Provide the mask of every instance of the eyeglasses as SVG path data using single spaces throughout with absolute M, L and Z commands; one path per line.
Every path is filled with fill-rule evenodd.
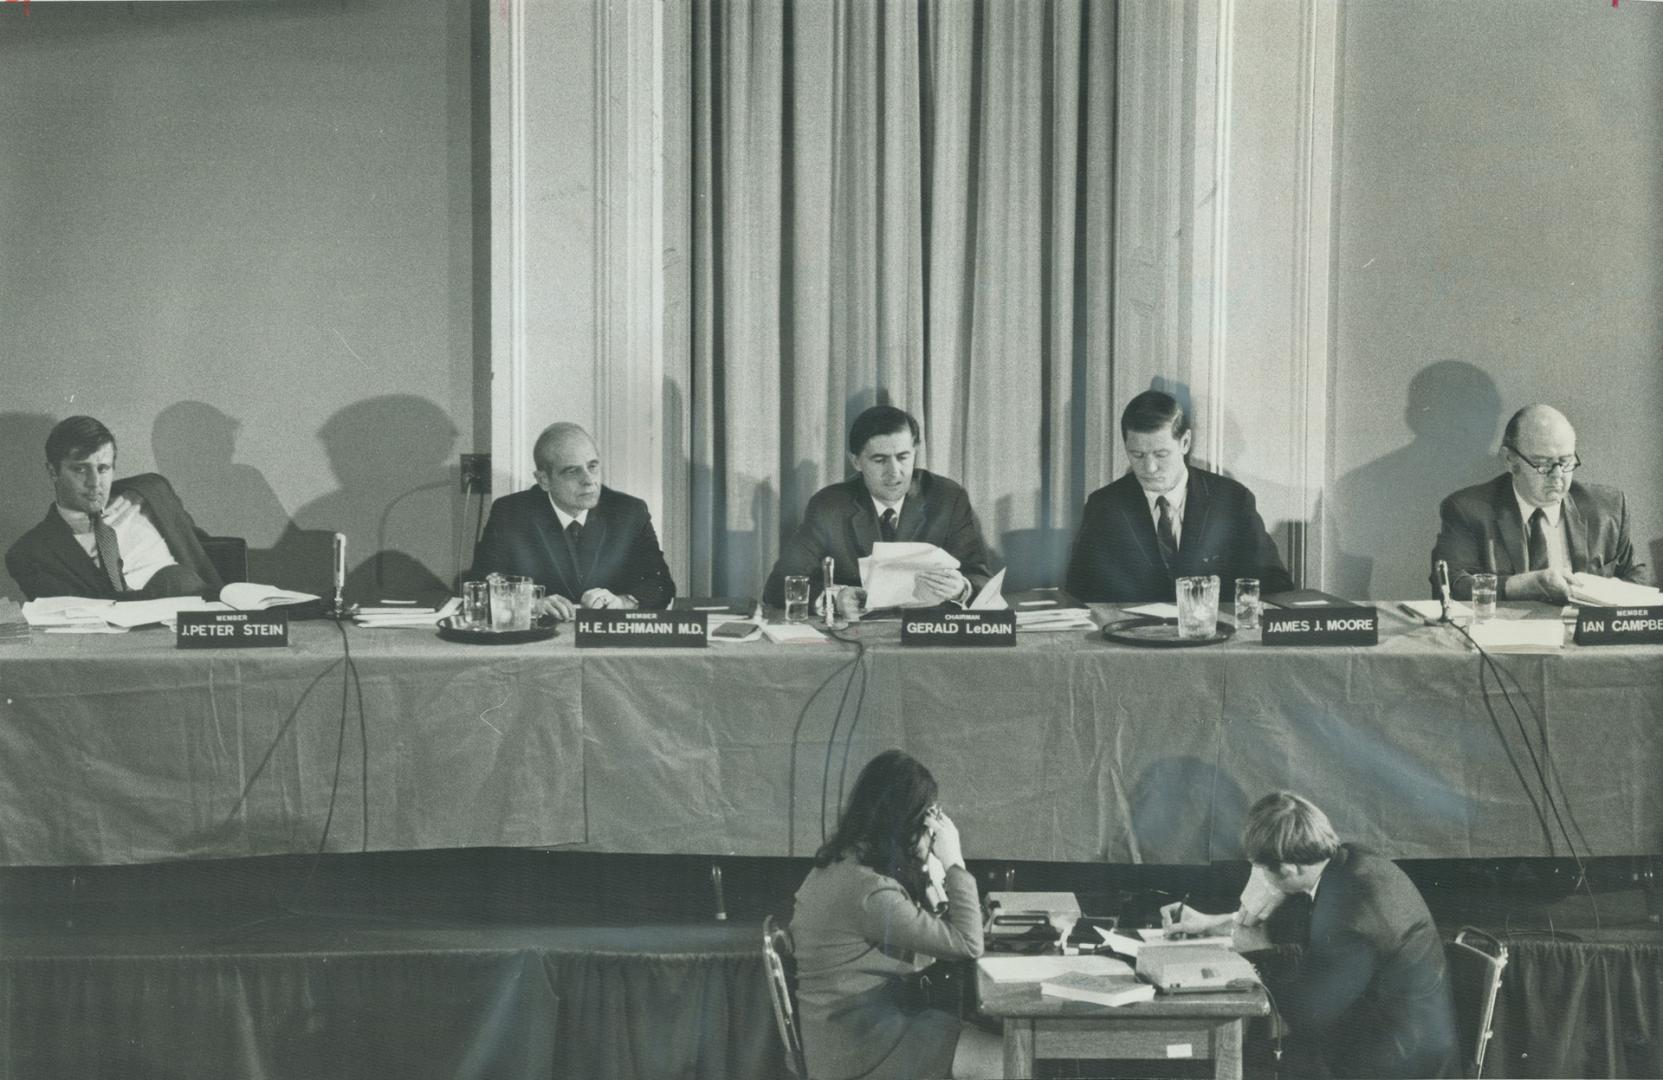
M 1574 453 L 1569 457 L 1537 461 L 1527 457 L 1518 451 L 1516 447 L 1509 445 L 1505 448 L 1527 466 L 1542 476 L 1547 477 L 1552 475 L 1556 472 L 1567 475 L 1572 473 L 1582 465 L 1579 455 Z

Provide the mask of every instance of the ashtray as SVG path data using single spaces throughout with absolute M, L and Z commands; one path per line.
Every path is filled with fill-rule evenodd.
M 1103 627 L 1101 633 L 1105 640 L 1137 647 L 1168 648 L 1198 647 L 1220 643 L 1233 636 L 1236 631 L 1234 625 L 1221 621 L 1216 622 L 1214 634 L 1200 638 L 1179 638 L 1177 620 L 1146 616 L 1137 616 L 1109 623 Z
M 551 617 L 545 616 L 526 629 L 501 630 L 460 626 L 452 615 L 439 621 L 437 625 L 439 638 L 449 641 L 471 644 L 500 645 L 525 643 L 551 639 L 559 634 L 559 623 Z

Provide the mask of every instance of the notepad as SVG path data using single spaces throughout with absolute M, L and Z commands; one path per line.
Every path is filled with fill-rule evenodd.
M 811 626 L 803 623 L 769 623 L 763 625 L 762 631 L 769 641 L 779 644 L 803 644 L 812 645 L 829 643 L 830 639 Z

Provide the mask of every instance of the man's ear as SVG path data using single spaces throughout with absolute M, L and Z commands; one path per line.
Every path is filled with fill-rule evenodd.
M 1181 456 L 1189 456 L 1193 442 L 1193 429 L 1185 432 L 1181 439 Z
M 547 492 L 550 490 L 550 478 L 547 473 L 540 469 L 535 469 L 533 475 L 535 481 L 541 489 Z
M 859 464 L 859 459 L 857 455 L 853 453 L 846 453 L 846 456 L 850 471 L 858 473 L 860 471 Z

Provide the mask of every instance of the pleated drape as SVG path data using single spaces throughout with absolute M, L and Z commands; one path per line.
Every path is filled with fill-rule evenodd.
M 691 592 L 754 595 L 812 492 L 846 476 L 846 425 L 860 409 L 882 401 L 908 408 L 925 426 L 922 464 L 966 484 L 990 542 L 1010 564 L 1012 586 L 1056 583 L 1084 494 L 1108 478 L 1088 474 L 1085 424 L 1109 398 L 1115 27 L 1112 3 L 1071 0 L 697 0 L 693 28 L 692 513 Z

